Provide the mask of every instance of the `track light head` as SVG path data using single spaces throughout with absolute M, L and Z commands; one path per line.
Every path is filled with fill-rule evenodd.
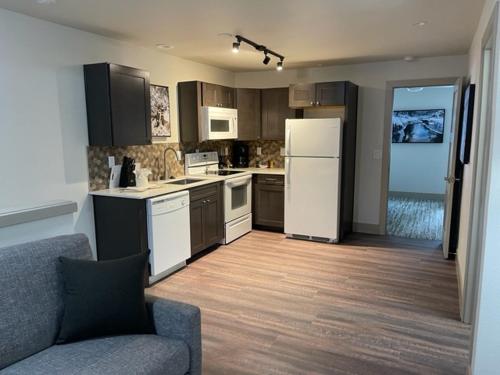
M 264 52 L 265 56 L 263 62 L 263 64 L 267 65 L 267 63 L 268 65 L 271 59 L 267 54 L 267 52 Z
M 239 51 L 240 46 L 240 42 L 238 40 L 237 42 L 233 42 L 232 48 L 232 52 L 234 53 L 238 53 Z
M 276 70 L 278 71 L 282 71 L 283 69 L 283 60 L 281 60 L 277 63 Z

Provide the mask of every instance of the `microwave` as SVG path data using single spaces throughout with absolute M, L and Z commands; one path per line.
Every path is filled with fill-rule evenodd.
M 237 109 L 205 106 L 202 106 L 201 110 L 200 135 L 200 141 L 212 140 L 235 139 L 238 137 L 238 128 L 237 124 L 238 122 Z

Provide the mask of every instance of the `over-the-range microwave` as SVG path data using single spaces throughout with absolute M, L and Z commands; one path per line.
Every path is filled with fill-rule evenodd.
M 200 141 L 212 140 L 235 139 L 238 137 L 238 122 L 237 109 L 217 107 L 203 106 L 201 109 L 200 136 Z

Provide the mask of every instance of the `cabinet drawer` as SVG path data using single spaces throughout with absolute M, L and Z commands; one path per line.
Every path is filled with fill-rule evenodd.
M 262 174 L 256 176 L 256 183 L 260 184 L 273 185 L 278 185 L 283 186 L 284 184 L 284 176 L 282 175 Z
M 190 189 L 190 201 L 192 202 L 196 200 L 207 198 L 214 195 L 217 197 L 220 184 L 221 183 L 212 183 L 212 184 Z

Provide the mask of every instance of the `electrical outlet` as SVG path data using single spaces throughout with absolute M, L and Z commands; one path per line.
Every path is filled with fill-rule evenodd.
M 285 156 L 285 148 L 284 147 L 280 147 L 280 156 Z
M 227 147 L 225 147 L 224 152 L 225 157 L 226 156 L 229 155 L 229 148 Z
M 176 152 L 178 160 L 182 160 L 182 151 L 178 150 Z
M 382 158 L 382 150 L 380 149 L 374 149 L 373 152 L 373 159 L 376 160 L 381 160 Z
M 115 157 L 113 156 L 108 156 L 108 166 L 110 169 L 115 166 Z
M 260 155 L 258 156 L 262 155 L 262 148 L 261 147 L 257 147 L 256 153 L 258 154 L 256 155 Z

